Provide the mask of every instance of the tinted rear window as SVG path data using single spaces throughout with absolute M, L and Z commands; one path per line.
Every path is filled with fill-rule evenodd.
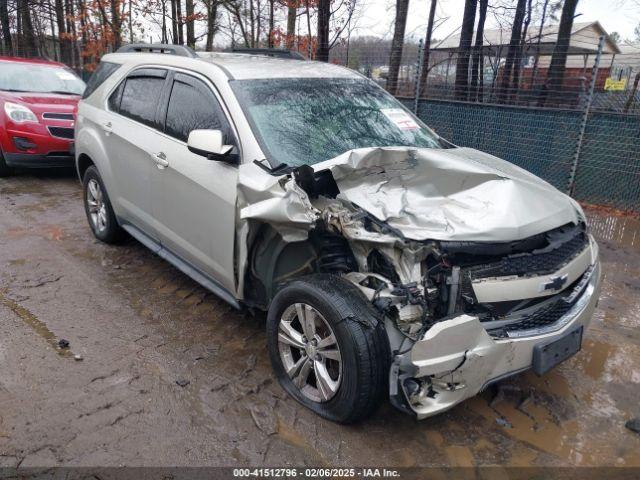
M 101 62 L 97 68 L 93 73 L 89 79 L 83 94 L 83 99 L 88 97 L 121 66 L 119 64 L 108 62 Z

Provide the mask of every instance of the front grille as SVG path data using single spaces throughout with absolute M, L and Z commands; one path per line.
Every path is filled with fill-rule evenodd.
M 74 115 L 69 113 L 64 113 L 49 112 L 41 114 L 43 119 L 64 120 L 74 120 Z
M 49 126 L 48 129 L 51 135 L 55 137 L 66 139 L 70 139 L 70 140 L 74 138 L 74 129 L 65 127 L 57 127 Z
M 519 320 L 504 326 L 493 329 L 487 327 L 487 331 L 493 338 L 506 338 L 509 332 L 514 332 L 532 330 L 551 325 L 560 320 L 564 315 L 568 313 L 578 300 L 582 296 L 594 270 L 593 266 L 586 270 L 580 279 L 574 283 L 573 287 L 557 295 L 555 300 Z
M 547 251 L 517 254 L 502 258 L 498 262 L 472 267 L 465 269 L 468 275 L 470 280 L 475 280 L 485 278 L 518 275 L 543 275 L 555 272 L 583 251 L 587 244 L 587 238 L 585 234 L 581 232 L 568 241 L 562 244 L 557 248 Z

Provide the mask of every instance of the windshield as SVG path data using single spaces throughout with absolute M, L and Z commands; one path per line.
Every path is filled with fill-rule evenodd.
M 446 145 L 417 118 L 411 114 L 393 97 L 368 80 L 362 79 L 313 78 L 291 79 L 239 80 L 230 83 L 257 136 L 262 149 L 274 168 L 283 163 L 293 166 L 311 165 L 337 156 L 349 150 L 366 147 L 391 146 L 405 146 L 435 148 L 442 148 Z
M 0 62 L 0 90 L 22 92 L 45 93 L 55 93 L 79 95 L 83 93 L 86 84 L 70 70 L 62 67 L 55 66 L 8 62 Z

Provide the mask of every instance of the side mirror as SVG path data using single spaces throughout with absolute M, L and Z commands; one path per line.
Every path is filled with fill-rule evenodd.
M 189 133 L 187 144 L 188 149 L 193 153 L 206 157 L 210 160 L 223 161 L 233 163 L 237 163 L 237 156 L 231 153 L 233 145 L 223 145 L 223 133 L 219 130 L 194 130 Z

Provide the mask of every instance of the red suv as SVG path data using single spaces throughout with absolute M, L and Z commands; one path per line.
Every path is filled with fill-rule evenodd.
M 73 151 L 74 128 L 78 102 L 85 89 L 85 83 L 71 70 L 63 64 L 42 60 L 0 57 L 0 176 L 6 176 L 12 173 L 12 167 L 49 167 L 72 166 L 74 162 Z

